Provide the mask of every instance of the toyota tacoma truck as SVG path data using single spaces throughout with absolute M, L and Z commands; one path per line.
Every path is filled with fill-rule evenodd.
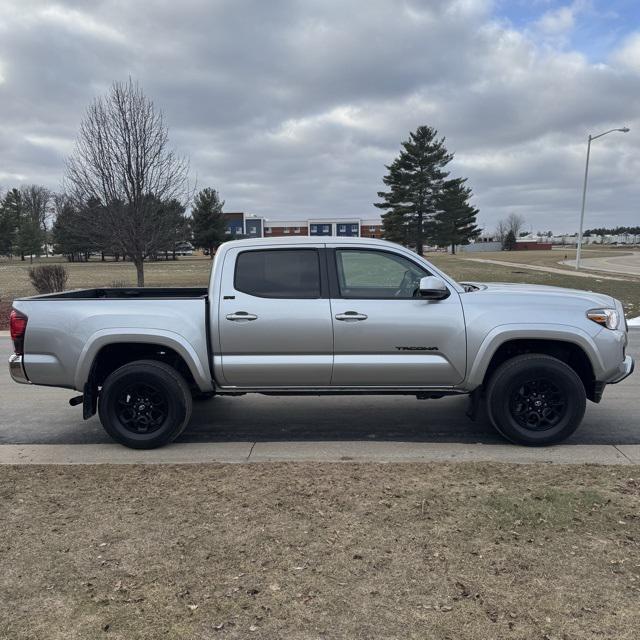
M 621 302 L 607 295 L 555 287 L 496 283 L 457 283 L 426 260 L 400 245 L 373 239 L 308 237 L 239 240 L 225 243 L 217 250 L 207 288 L 95 288 L 16 299 L 11 312 L 10 328 L 15 350 L 9 361 L 10 374 L 16 382 L 74 389 L 82 393 L 69 401 L 82 406 L 85 420 L 98 412 L 103 427 L 117 441 L 132 448 L 153 448 L 172 442 L 188 425 L 194 398 L 252 393 L 275 395 L 398 394 L 427 398 L 469 394 L 471 416 L 483 403 L 491 423 L 507 439 L 525 445 L 546 445 L 566 439 L 581 424 L 587 399 L 599 403 L 606 385 L 619 382 L 632 373 L 634 362 L 626 353 L 627 329 Z

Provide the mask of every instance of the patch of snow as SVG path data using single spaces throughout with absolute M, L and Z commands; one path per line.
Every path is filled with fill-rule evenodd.
M 640 327 L 640 316 L 635 318 L 629 319 L 627 319 L 627 325 L 630 327 Z

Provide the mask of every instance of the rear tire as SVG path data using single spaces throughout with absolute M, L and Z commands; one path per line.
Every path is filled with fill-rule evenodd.
M 98 412 L 102 424 L 106 432 L 116 441 L 128 447 L 136 449 L 150 449 L 160 447 L 173 441 L 184 430 L 190 419 L 192 407 L 192 397 L 188 386 L 183 377 L 172 367 L 164 363 L 151 360 L 139 360 L 122 366 L 109 375 L 103 385 L 99 398 Z
M 543 446 L 561 442 L 573 434 L 582 421 L 586 406 L 586 392 L 581 379 L 572 368 L 556 358 L 540 354 L 525 354 L 513 358 L 500 365 L 493 374 L 487 386 L 486 403 L 489 418 L 496 430 L 509 440 L 515 443 L 530 446 Z

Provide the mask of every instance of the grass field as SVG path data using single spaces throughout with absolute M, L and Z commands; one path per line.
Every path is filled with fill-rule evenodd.
M 14 640 L 175 639 L 249 638 L 306 640 L 409 639 L 596 639 L 637 640 L 640 619 L 640 467 L 485 465 L 481 464 L 298 464 L 0 467 L 0 506 L 3 522 L 0 532 L 0 638 Z
M 621 280 L 608 280 L 598 273 L 593 273 L 592 278 L 575 277 L 570 267 L 566 267 L 567 275 L 528 270 L 521 268 L 479 263 L 466 259 L 471 257 L 562 268 L 558 261 L 563 260 L 565 252 L 551 251 L 533 251 L 529 252 L 504 252 L 481 254 L 464 254 L 453 256 L 441 253 L 430 254 L 426 257 L 457 280 L 520 282 L 586 289 L 610 294 L 622 300 L 628 317 L 640 316 L 640 279 L 631 277 Z M 33 264 L 44 264 L 54 262 L 64 263 L 69 273 L 68 288 L 111 286 L 114 282 L 133 286 L 136 282 L 134 266 L 130 263 L 92 261 L 88 263 L 67 263 L 60 259 L 48 259 L 42 258 Z M 146 285 L 151 286 L 206 286 L 212 261 L 202 256 L 171 261 L 150 262 L 145 265 Z M 35 294 L 28 277 L 29 262 L 0 260 L 0 329 L 6 328 L 8 314 L 12 299 Z M 620 250 L 607 251 L 591 250 L 585 254 L 591 257 L 615 254 L 620 255 Z M 573 252 L 567 251 L 569 260 L 574 257 Z

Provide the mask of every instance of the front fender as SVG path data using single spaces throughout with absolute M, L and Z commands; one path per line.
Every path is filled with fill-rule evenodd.
M 468 353 L 468 361 L 472 363 L 465 387 L 471 390 L 482 384 L 490 362 L 499 347 L 507 342 L 514 340 L 552 340 L 572 343 L 580 347 L 585 353 L 590 361 L 597 379 L 599 374 L 605 370 L 602 358 L 592 336 L 579 328 L 567 325 L 529 324 L 523 324 L 500 325 L 492 329 L 485 337 L 476 353 Z
M 111 328 L 98 331 L 91 335 L 85 344 L 79 357 L 74 377 L 75 389 L 82 390 L 89 377 L 89 373 L 97 355 L 103 347 L 114 344 L 138 343 L 153 344 L 172 349 L 182 357 L 189 369 L 196 383 L 201 391 L 213 391 L 213 385 L 207 360 L 203 361 L 191 344 L 181 335 L 171 331 L 157 329 L 152 331 L 148 329 L 119 329 L 117 333 Z

